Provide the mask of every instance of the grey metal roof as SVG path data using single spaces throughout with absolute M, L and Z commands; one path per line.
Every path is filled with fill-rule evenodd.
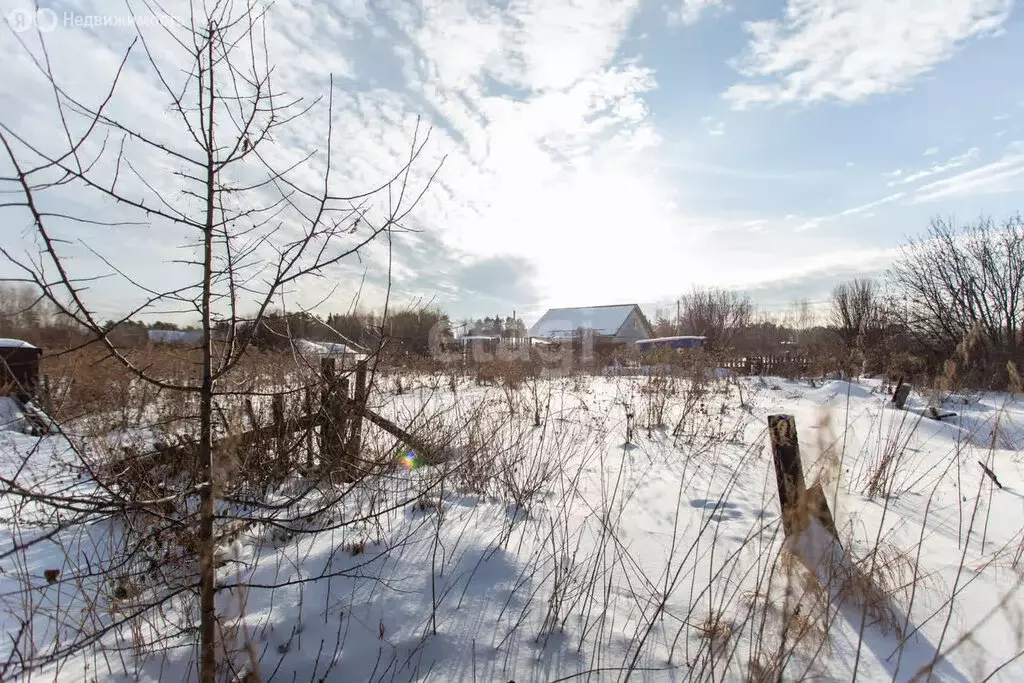
M 22 348 L 37 349 L 37 347 L 25 341 L 17 339 L 7 338 L 0 338 L 0 348 Z
M 549 309 L 530 329 L 529 336 L 544 338 L 562 338 L 571 337 L 574 332 L 579 329 L 593 330 L 596 334 L 612 336 L 616 334 L 631 313 L 639 307 L 635 304 L 605 306 Z
M 359 355 L 366 353 L 365 350 L 338 342 L 334 342 L 312 341 L 304 339 L 294 339 L 294 346 L 302 353 L 331 357 L 350 354 Z
M 697 335 L 676 335 L 672 336 L 657 337 L 646 339 L 639 339 L 634 343 L 645 343 L 669 341 L 682 340 L 706 340 L 707 336 Z

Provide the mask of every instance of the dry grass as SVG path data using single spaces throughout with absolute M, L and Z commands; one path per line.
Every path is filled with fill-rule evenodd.
M 695 627 L 700 638 L 706 640 L 712 649 L 719 651 L 726 649 L 734 636 L 735 630 L 733 624 L 725 617 L 721 614 L 709 614 Z

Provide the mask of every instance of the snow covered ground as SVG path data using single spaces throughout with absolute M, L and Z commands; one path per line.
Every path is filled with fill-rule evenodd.
M 383 414 L 439 432 L 445 421 L 471 424 L 457 433 L 462 453 L 444 464 L 381 475 L 341 495 L 321 486 L 271 520 L 246 526 L 225 548 L 218 597 L 226 681 L 258 668 L 258 680 L 345 681 L 759 680 L 782 661 L 785 680 L 1024 680 L 1024 471 L 1024 404 L 1002 394 L 951 398 L 944 407 L 959 414 L 940 422 L 923 416 L 928 403 L 915 394 L 903 412 L 892 408 L 878 381 L 810 383 L 772 379 L 710 382 L 702 393 L 681 382 L 621 377 L 556 379 L 512 389 L 463 385 L 456 393 L 422 388 L 376 399 Z M 88 557 L 111 556 L 117 525 L 95 521 L 83 529 L 67 522 L 82 511 L 48 512 L 45 501 L 22 507 L 12 486 L 89 494 L 89 479 L 76 476 L 66 440 L 0 431 L 0 475 L 5 490 L 0 538 L 0 671 L 22 671 L 17 657 L 59 651 L 83 633 L 97 633 L 96 643 L 33 672 L 38 680 L 196 680 L 195 632 L 194 599 L 181 587 L 142 587 L 128 597 L 96 577 Z M 766 424 L 769 413 L 795 415 L 808 484 L 821 482 L 843 543 L 828 569 L 801 565 L 809 554 L 784 553 L 779 503 Z M 161 611 L 101 633 L 146 597 L 180 591 Z M 45 539 L 14 553 L 15 545 L 49 534 Z M 986 476 L 979 461 L 996 473 L 1002 489 Z

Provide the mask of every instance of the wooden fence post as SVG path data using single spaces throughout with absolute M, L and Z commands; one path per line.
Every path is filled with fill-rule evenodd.
M 784 533 L 787 538 L 795 532 L 800 532 L 807 528 L 808 518 L 811 514 L 838 540 L 838 534 L 823 491 L 819 483 L 807 489 L 805 484 L 795 420 L 792 415 L 768 415 L 768 422 L 777 481 Z
M 334 358 L 323 358 L 321 364 L 321 373 L 323 377 L 322 404 L 319 418 L 321 425 L 321 465 L 328 465 L 330 469 L 343 470 L 341 480 L 353 480 L 354 470 L 350 449 L 352 442 L 348 437 L 351 411 L 348 386 L 348 379 L 337 376 Z
M 306 464 L 307 470 L 312 470 L 313 464 L 313 428 L 306 428 L 304 437 L 306 453 Z M 303 414 L 308 416 L 313 414 L 313 392 L 311 387 L 307 386 L 304 391 L 303 406 Z
M 799 448 L 794 417 L 788 415 L 768 415 L 768 422 L 773 454 L 773 461 L 776 475 L 784 532 L 787 537 L 793 532 L 794 514 L 797 502 L 803 495 L 805 488 L 802 466 L 799 454 Z
M 904 383 L 903 377 L 900 377 L 892 397 L 892 403 L 899 409 L 904 409 L 905 405 L 912 387 L 908 384 Z
M 352 463 L 357 463 L 360 457 L 363 414 L 368 399 L 367 382 L 367 360 L 359 360 L 356 366 L 354 395 L 353 397 L 354 407 L 351 420 L 351 434 L 346 449 L 347 454 Z
M 332 459 L 331 455 L 333 450 L 334 442 L 331 437 L 332 431 L 336 426 L 332 424 L 335 412 L 332 408 L 334 401 L 333 393 L 336 387 L 335 362 L 333 358 L 322 358 L 320 370 L 321 380 L 321 396 L 318 419 L 319 425 L 319 461 L 322 468 L 328 465 Z
M 337 398 L 333 413 L 337 426 L 337 458 L 346 458 L 347 441 L 350 427 L 351 415 L 349 378 L 339 378 L 336 382 L 337 388 L 335 394 Z

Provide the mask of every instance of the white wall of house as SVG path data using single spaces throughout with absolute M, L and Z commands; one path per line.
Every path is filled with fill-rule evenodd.
M 648 338 L 652 332 L 645 325 L 637 310 L 634 309 L 626 319 L 618 331 L 614 339 L 618 342 L 630 343 L 640 339 Z

